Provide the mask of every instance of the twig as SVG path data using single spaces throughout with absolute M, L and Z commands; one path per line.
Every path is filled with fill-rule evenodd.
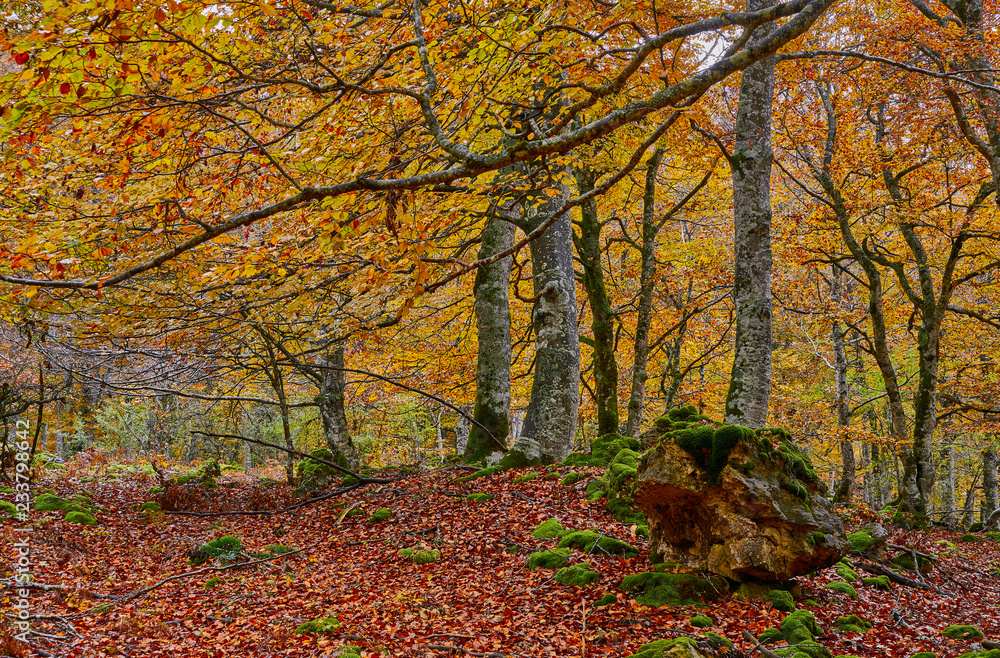
M 901 575 L 891 570 L 875 564 L 857 560 L 853 563 L 855 567 L 876 575 L 883 575 L 887 577 L 892 581 L 903 585 L 915 588 L 929 590 L 947 597 L 952 595 L 934 586 L 911 579 Z
M 459 647 L 442 645 L 428 645 L 428 649 L 434 650 L 458 652 L 477 657 L 494 658 L 506 658 L 509 656 L 516 656 L 522 658 L 529 658 L 523 654 L 511 653 L 509 654 L 493 652 L 485 652 L 487 653 L 476 652 Z
M 777 654 L 764 647 L 749 631 L 744 629 L 742 632 L 743 637 L 753 645 L 751 649 L 759 651 L 764 658 L 781 658 Z

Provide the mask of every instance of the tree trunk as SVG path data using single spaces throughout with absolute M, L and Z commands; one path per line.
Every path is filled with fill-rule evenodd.
M 510 377 L 511 353 L 509 290 L 512 257 L 506 257 L 478 270 L 473 290 L 478 337 L 475 409 L 472 416 L 481 426 L 472 423 L 462 455 L 465 462 L 480 462 L 493 452 L 506 453 L 505 440 L 509 432 L 511 385 Z M 511 247 L 514 239 L 514 225 L 495 217 L 489 220 L 484 230 L 478 258 L 488 258 Z
M 346 379 L 344 370 L 345 364 L 345 345 L 339 341 L 325 356 L 319 387 L 318 406 L 323 425 L 326 445 L 333 453 L 343 455 L 351 469 L 355 470 L 359 467 L 360 459 L 353 442 L 346 414 L 345 403 Z
M 581 206 L 580 235 L 574 239 L 582 271 L 582 283 L 591 306 L 593 341 L 592 350 L 595 381 L 594 389 L 597 411 L 597 436 L 619 433 L 618 383 L 618 368 L 615 356 L 614 326 L 615 318 L 605 284 L 601 259 L 602 253 L 600 241 L 602 229 L 596 201 L 593 197 Z M 595 175 L 590 169 L 578 168 L 575 174 L 580 195 L 593 190 Z
M 649 159 L 646 174 L 643 201 L 643 214 L 640 283 L 634 350 L 633 374 L 629 401 L 626 434 L 638 439 L 642 429 L 642 423 L 645 406 L 645 387 L 648 376 L 647 368 L 649 347 L 648 343 L 652 317 L 652 307 L 656 266 L 655 255 L 658 229 L 655 217 L 655 201 L 656 177 L 663 155 L 663 149 L 657 149 Z
M 770 389 L 772 328 L 771 277 L 772 266 L 770 181 L 773 156 L 771 145 L 771 123 L 775 58 L 771 56 L 750 65 L 742 75 L 735 131 L 736 137 L 735 150 L 730 160 L 734 189 L 735 275 L 733 292 L 736 316 L 735 353 L 725 411 L 725 422 L 757 428 L 766 425 Z M 747 0 L 747 11 L 753 11 L 775 6 L 774 0 Z M 759 41 L 773 30 L 773 22 L 756 28 L 752 41 Z
M 834 502 L 850 503 L 853 497 L 856 472 L 856 465 L 853 441 L 849 436 L 850 413 L 850 403 L 848 386 L 845 335 L 839 321 L 835 320 L 832 326 L 832 336 L 836 390 L 837 423 L 841 434 L 840 445 L 842 461 L 841 479 L 834 491 Z M 833 265 L 831 290 L 835 302 L 839 305 L 842 292 L 840 265 Z
M 983 466 L 983 488 L 984 522 L 995 511 L 1000 507 L 1000 501 L 998 501 L 998 459 L 996 451 L 991 447 L 983 452 L 982 456 Z
M 943 506 L 942 522 L 950 526 L 954 523 L 956 514 L 955 477 L 955 472 L 954 449 L 952 445 L 947 445 L 942 447 L 941 452 L 941 461 L 943 468 L 943 474 L 941 479 L 942 489 L 942 508 Z
M 471 424 L 465 415 L 459 414 L 456 430 L 455 455 L 464 455 L 470 434 L 471 430 Z M 461 409 L 466 415 L 473 411 L 469 405 L 462 405 Z
M 559 462 L 573 449 L 579 401 L 580 356 L 571 222 L 569 213 L 565 213 L 530 243 L 535 301 L 532 314 L 532 323 L 535 336 L 535 366 L 529 404 L 525 414 L 521 435 L 539 442 L 544 463 Z M 527 212 L 526 227 L 529 232 L 541 226 L 564 201 L 568 190 L 562 184 L 552 183 L 560 191 L 557 197 L 545 197 L 537 207 L 537 213 Z

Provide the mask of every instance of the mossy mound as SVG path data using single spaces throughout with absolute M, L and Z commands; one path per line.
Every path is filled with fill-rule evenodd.
M 844 582 L 832 582 L 825 585 L 825 588 L 847 596 L 853 600 L 857 600 L 858 596 L 856 590 L 850 583 Z
M 541 454 L 541 447 L 536 441 L 522 437 L 510 448 L 497 464 L 479 470 L 469 475 L 457 478 L 455 482 L 467 482 L 508 470 L 542 465 Z
M 586 475 L 580 472 L 571 471 L 564 476 L 560 481 L 560 485 L 568 487 L 573 485 L 583 479 Z
M 971 533 L 966 533 L 959 537 L 958 541 L 964 543 L 978 542 L 983 540 L 983 538 Z
M 534 569 L 538 568 L 547 569 L 558 569 L 568 564 L 571 559 L 571 550 L 566 548 L 534 552 L 530 555 L 528 561 L 528 569 Z
M 792 594 L 786 590 L 774 589 L 769 592 L 765 599 L 771 603 L 774 609 L 785 612 L 794 612 L 796 608 Z
M 139 508 L 139 512 L 160 512 L 162 511 L 160 506 L 157 502 L 153 501 L 147 501 L 142 504 Z
M 297 627 L 293 632 L 296 634 L 313 633 L 323 633 L 334 632 L 343 626 L 336 617 L 325 617 L 306 622 Z
M 3 485 L 0 485 L 0 493 L 15 493 L 15 489 L 11 487 Z
M 703 654 L 699 650 L 697 642 L 687 636 L 678 638 L 657 640 L 640 647 L 635 653 L 625 658 L 702 658 Z
M 473 502 L 481 503 L 489 501 L 494 499 L 496 497 L 494 495 L 485 493 L 474 493 L 466 496 L 466 500 Z
M 200 464 L 192 470 L 169 479 L 166 482 L 171 485 L 177 485 L 194 484 L 208 488 L 217 488 L 218 484 L 215 478 L 221 476 L 222 472 L 218 461 L 213 459 Z
M 532 533 L 533 538 L 541 540 L 542 539 L 559 538 L 571 533 L 573 531 L 565 529 L 557 519 L 551 518 L 538 525 Z
M 329 448 L 319 448 L 310 452 L 308 456 L 296 463 L 295 472 L 297 486 L 293 493 L 297 496 L 303 496 L 328 486 L 333 482 L 343 477 L 342 472 L 323 462 L 317 460 L 322 460 L 339 465 L 343 468 L 348 468 L 346 457 L 339 453 L 335 454 Z
M 765 645 L 774 643 L 783 639 L 782 631 L 780 629 L 771 627 L 765 630 L 758 636 L 758 640 L 761 644 Z
M 883 575 L 875 577 L 866 577 L 862 579 L 862 584 L 866 586 L 870 586 L 878 589 L 887 591 L 892 589 L 892 584 L 888 577 L 888 576 Z
M 98 520 L 86 512 L 82 511 L 73 511 L 66 514 L 65 519 L 67 522 L 87 525 L 98 525 Z
M 960 640 L 964 640 L 983 639 L 983 634 L 979 629 L 970 625 L 951 625 L 941 630 L 942 634 L 953 639 Z
M 860 576 L 846 560 L 841 560 L 836 566 L 836 574 L 843 580 L 850 583 L 854 583 L 860 581 Z
M 414 564 L 423 565 L 433 563 L 440 559 L 440 552 L 433 550 L 425 550 L 414 548 L 400 550 L 397 554 L 401 557 L 411 559 Z
M 792 651 L 789 652 L 793 657 L 802 652 L 811 658 L 831 658 L 832 654 L 829 649 L 818 644 L 815 636 L 824 634 L 813 614 L 804 610 L 799 610 L 788 615 L 781 624 L 781 635 L 788 645 L 793 646 Z
M 961 654 L 958 658 L 1000 658 L 1000 649 L 992 649 L 987 651 L 979 652 L 972 651 Z
M 393 516 L 393 511 L 389 508 L 379 508 L 369 516 L 368 523 L 378 523 L 386 521 Z
M 607 483 L 603 480 L 594 480 L 589 482 L 585 490 L 586 500 L 591 503 L 595 503 L 608 496 L 607 487 Z
M 892 565 L 911 571 L 918 571 L 923 574 L 927 574 L 933 571 L 934 566 L 932 560 L 918 555 L 915 563 L 912 554 L 904 554 L 896 555 L 891 561 Z
M 872 624 L 856 615 L 851 615 L 839 617 L 833 624 L 841 633 L 864 633 L 872 628 Z
M 554 576 L 554 580 L 559 583 L 581 587 L 595 583 L 600 580 L 600 574 L 592 570 L 592 566 L 588 563 L 584 562 L 560 569 Z
M 0 501 L 0 519 L 9 517 L 15 519 L 19 517 L 19 512 L 15 504 L 8 501 Z
M 638 550 L 626 543 L 613 538 L 601 535 L 591 530 L 570 532 L 559 541 L 558 548 L 569 548 L 584 551 L 591 554 L 603 553 L 610 555 L 620 555 L 626 557 L 634 557 L 638 555 Z
M 209 579 L 204 583 L 203 588 L 206 589 L 212 589 L 223 582 L 221 578 L 214 577 Z
M 334 654 L 336 658 L 361 658 L 360 654 L 362 647 L 358 645 L 345 645 L 339 648 L 339 653 Z
M 914 654 L 909 658 L 937 658 L 937 654 L 933 652 L 918 652 Z
M 514 484 L 520 484 L 528 482 L 538 477 L 540 473 L 536 472 L 530 472 L 516 478 L 513 481 Z
M 618 597 L 614 594 L 609 593 L 604 595 L 596 601 L 594 602 L 593 607 L 605 607 L 614 604 L 618 602 Z
M 848 538 L 851 543 L 851 549 L 853 553 L 862 554 L 878 544 L 879 540 L 872 536 L 868 530 L 859 530 L 859 531 L 848 533 Z
M 294 548 L 288 546 L 277 544 L 273 544 L 265 547 L 263 551 L 253 553 L 251 556 L 256 559 L 266 559 L 275 557 L 289 553 L 295 550 Z
M 696 463 L 707 472 L 709 484 L 718 484 L 722 471 L 728 463 L 730 454 L 739 443 L 756 443 L 756 435 L 752 429 L 735 425 L 723 425 L 717 429 L 713 429 L 709 426 L 700 426 L 679 431 L 672 437 L 675 443 L 695 458 Z
M 240 538 L 229 535 L 225 535 L 200 546 L 191 553 L 191 562 L 194 566 L 198 566 L 212 559 L 216 559 L 223 564 L 235 562 L 241 556 L 243 549 Z
M 700 578 L 692 574 L 670 574 L 658 572 L 643 572 L 626 576 L 619 587 L 621 591 L 631 594 L 639 604 L 654 607 L 687 605 L 698 604 L 703 599 L 711 600 L 726 593 L 729 584 L 722 578 Z
M 694 616 L 689 619 L 689 624 L 694 627 L 699 628 L 710 628 L 714 625 L 714 621 L 710 617 L 702 615 L 697 615 L 699 616 Z
M 591 444 L 591 451 L 589 455 L 584 453 L 572 453 L 562 461 L 562 465 L 573 466 L 583 466 L 606 467 L 617 455 L 623 449 L 638 451 L 642 448 L 639 441 L 633 438 L 618 434 L 607 434 L 596 438 Z

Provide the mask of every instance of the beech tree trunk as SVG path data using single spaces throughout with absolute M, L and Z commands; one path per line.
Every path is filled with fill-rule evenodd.
M 577 256 L 581 265 L 583 286 L 591 306 L 593 340 L 592 344 L 593 366 L 595 381 L 594 390 L 597 410 L 598 436 L 619 433 L 618 380 L 618 368 L 615 356 L 614 315 L 604 280 L 600 239 L 603 226 L 599 218 L 596 200 L 592 198 L 582 205 L 579 237 L 574 234 Z M 594 185 L 594 173 L 588 169 L 578 168 L 575 172 L 579 192 L 583 194 L 592 190 Z
M 525 414 L 521 435 L 540 443 L 543 463 L 559 462 L 573 449 L 579 401 L 580 356 L 571 222 L 569 213 L 565 213 L 530 243 L 535 301 L 532 313 L 532 324 L 535 336 L 535 366 L 529 404 Z M 560 194 L 555 197 L 544 197 L 535 211 L 527 211 L 525 226 L 528 232 L 540 227 L 564 201 L 567 191 L 564 185 L 553 182 Z
M 943 506 L 942 522 L 948 525 L 952 525 L 955 520 L 956 511 L 955 480 L 955 472 L 954 449 L 952 445 L 947 445 L 942 447 L 941 452 L 942 477 L 941 478 L 942 508 Z
M 840 442 L 842 462 L 841 478 L 835 489 L 834 502 L 850 503 L 853 497 L 856 472 L 856 463 L 853 442 L 848 433 L 850 421 L 850 401 L 848 385 L 845 334 L 839 322 L 835 320 L 832 326 L 832 340 L 834 352 L 834 364 L 836 387 L 836 402 L 838 427 L 842 436 Z M 842 295 L 841 272 L 840 266 L 835 264 L 832 269 L 831 293 L 834 300 L 838 305 Z
M 772 328 L 771 277 L 772 266 L 770 181 L 773 156 L 771 145 L 771 123 L 775 58 L 771 55 L 749 66 L 742 75 L 735 131 L 735 149 L 730 161 L 734 190 L 735 274 L 733 291 L 736 316 L 735 353 L 726 403 L 725 422 L 757 428 L 766 425 L 770 389 Z M 747 0 L 747 11 L 754 11 L 774 6 L 774 0 Z M 757 27 L 751 41 L 759 41 L 773 30 L 773 22 Z
M 506 450 L 505 440 L 510 430 L 511 347 L 509 297 L 509 289 L 512 257 L 506 257 L 478 270 L 473 290 L 478 339 L 475 409 L 472 416 L 479 425 L 472 424 L 462 453 L 465 462 L 478 462 L 495 452 L 503 454 Z M 488 222 L 483 233 L 478 259 L 488 258 L 513 246 L 515 226 L 494 216 Z
M 996 452 L 992 447 L 983 452 L 982 456 L 983 466 L 983 487 L 984 521 L 989 518 L 991 514 L 1000 507 L 1000 501 L 998 501 L 998 457 Z
M 352 470 L 356 470 L 360 463 L 359 455 L 354 445 L 346 415 L 345 402 L 346 379 L 344 370 L 345 364 L 345 350 L 343 342 L 338 342 L 325 354 L 321 378 L 319 382 L 319 410 L 323 424 L 325 441 L 329 449 L 334 453 L 343 455 Z

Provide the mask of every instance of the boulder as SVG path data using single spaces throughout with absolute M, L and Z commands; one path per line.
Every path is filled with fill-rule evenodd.
M 806 455 L 792 443 L 786 431 L 766 428 L 755 432 L 747 428 L 717 424 L 689 413 L 681 422 L 664 416 L 643 438 L 643 446 L 652 446 L 641 458 L 632 497 L 649 521 L 651 560 L 669 561 L 721 575 L 735 581 L 781 582 L 837 563 L 851 548 L 842 522 L 820 490 L 821 485 Z

